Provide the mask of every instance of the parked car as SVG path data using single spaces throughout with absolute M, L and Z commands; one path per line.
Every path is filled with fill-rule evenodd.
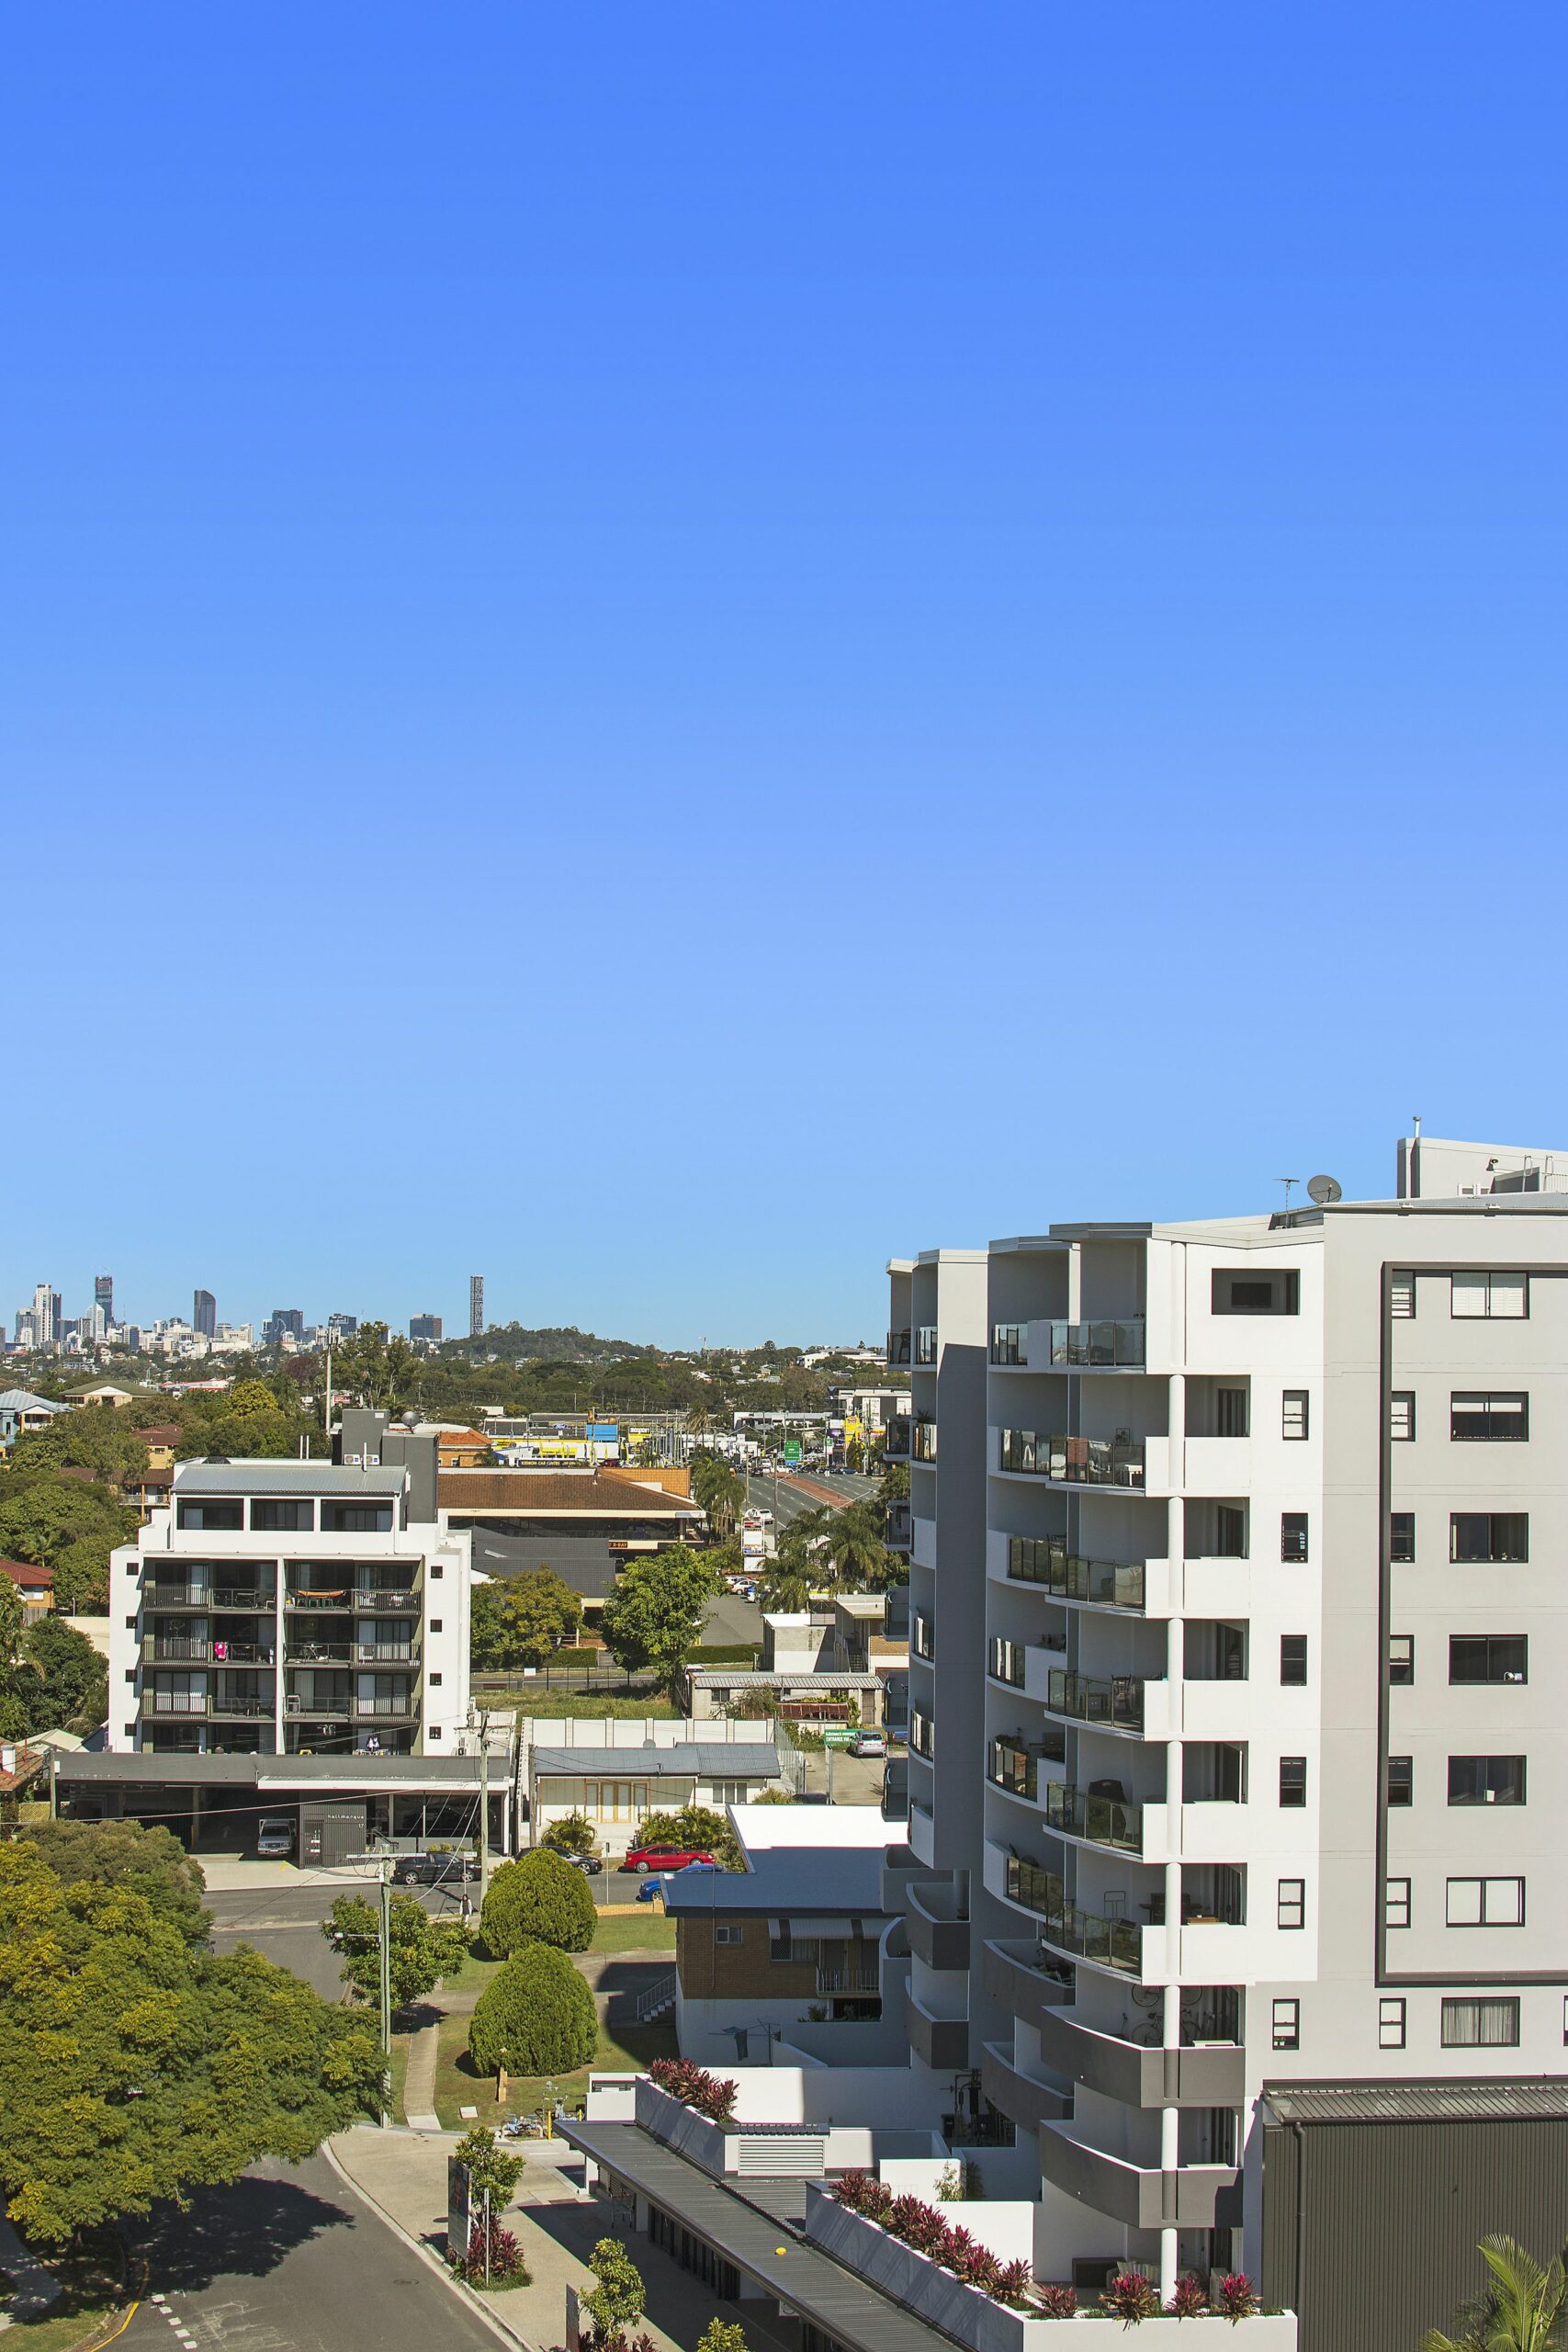
M 598 1855 L 586 1855 L 579 1853 L 568 1853 L 561 1856 L 570 1865 L 576 1868 L 586 1876 L 595 1876 L 601 1874 L 604 1869 L 603 1860 Z
M 694 1862 L 712 1862 L 714 1858 L 706 1851 L 676 1849 L 634 1849 L 627 1851 L 622 1869 L 644 1874 L 653 1871 L 676 1871 Z
M 453 1880 L 461 1881 L 478 1877 L 478 1862 L 473 1856 L 457 1851 L 437 1852 L 421 1852 L 399 1855 L 393 1866 L 392 1880 L 394 1884 L 406 1885 L 415 1884 L 433 1885 Z
M 662 1897 L 664 1891 L 664 1881 L 659 1877 L 648 1877 L 638 1888 L 636 1898 L 638 1903 L 649 1902 Z
M 263 1815 L 258 1826 L 256 1848 L 258 1857 L 288 1859 L 295 1852 L 298 1837 L 298 1826 L 293 1815 Z
M 850 1753 L 856 1758 L 884 1758 L 887 1752 L 886 1737 L 880 1728 L 862 1727 L 856 1731 L 850 1744 Z

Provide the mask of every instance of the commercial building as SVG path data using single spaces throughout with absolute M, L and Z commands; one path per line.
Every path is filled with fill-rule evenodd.
M 305 1329 L 302 1310 L 296 1308 L 276 1308 L 263 1326 L 263 1345 L 277 1346 L 286 1336 L 299 1343 L 303 1340 Z
M 215 1337 L 217 1325 L 215 1295 L 209 1291 L 197 1288 L 193 1295 L 192 1328 L 196 1334 L 209 1340 Z
M 1555 2151 L 1568 2115 L 1568 1908 L 1555 1838 L 1568 1761 L 1554 1719 L 1568 1657 L 1555 1566 L 1568 1535 L 1557 1434 L 1568 1414 L 1568 1181 L 1551 1154 L 1412 1137 L 1400 1147 L 1394 1198 L 1348 1203 L 1326 1182 L 1303 1207 L 1191 1223 L 1052 1225 L 1042 1234 L 893 1262 L 890 1359 L 910 1366 L 910 1416 L 888 1449 L 910 1463 L 908 1844 L 891 1858 L 907 1886 L 913 2066 L 960 2069 L 976 2136 L 1010 2140 L 1042 2209 L 1036 2256 L 1055 2278 L 1108 2259 L 1145 2263 L 1168 2293 L 1178 2271 L 1247 2267 L 1269 2302 L 1299 2307 L 1307 2346 L 1370 2345 L 1388 2332 L 1334 2281 L 1394 2274 L 1402 2334 L 1449 2320 L 1483 2229 L 1522 2227 L 1498 2193 Z M 1404 2233 L 1390 2245 L 1378 2183 L 1398 2151 Z M 1556 2245 L 1568 2212 L 1561 2188 L 1535 2243 Z
M 456 1754 L 468 1713 L 469 1539 L 435 1522 L 434 1445 L 426 1442 L 422 1459 L 375 1464 L 202 1460 L 178 1465 L 168 1508 L 154 1510 L 135 1542 L 110 1555 L 110 1752 L 158 1756 L 256 1755 Z
M 703 1723 L 728 1717 L 737 1709 L 765 1700 L 784 1723 L 819 1730 L 858 1724 L 879 1727 L 883 1720 L 883 1679 L 874 1674 L 783 1670 L 764 1673 L 723 1667 L 708 1668 L 687 1668 L 682 1678 L 682 1694 L 688 1721 Z
M 443 1335 L 443 1318 L 428 1312 L 412 1317 L 408 1326 L 408 1334 L 411 1341 L 436 1344 L 441 1342 Z
M 104 1329 L 111 1328 L 115 1323 L 114 1305 L 114 1283 L 112 1274 L 101 1274 L 95 1277 L 94 1293 L 96 1307 L 102 1312 Z
M 703 1523 L 703 1512 L 688 1497 L 640 1480 L 635 1473 L 601 1468 L 578 1470 L 541 1469 L 442 1470 L 438 1500 L 443 1525 L 472 1535 L 475 1571 L 503 1578 L 543 1566 L 548 1566 L 582 1596 L 586 1618 L 594 1623 L 627 1559 L 680 1541 Z

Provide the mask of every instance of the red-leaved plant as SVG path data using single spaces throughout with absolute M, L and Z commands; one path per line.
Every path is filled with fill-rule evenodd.
M 1050 2282 L 1038 2290 L 1038 2301 L 1045 2317 L 1066 2319 L 1076 2316 L 1078 2309 L 1077 2291 L 1071 2285 Z M 1027 2271 L 1028 2265 L 1016 2264 L 1010 2269 Z
M 971 2252 L 959 2272 L 964 2282 L 995 2299 L 998 2294 L 1004 2269 L 998 2256 L 988 2249 L 977 2245 Z
M 1128 2325 L 1138 2324 L 1158 2313 L 1160 2307 L 1157 2291 L 1152 2283 L 1139 2272 L 1128 2270 L 1116 2274 L 1102 2291 L 1102 2301 L 1107 2311 Z
M 1198 2278 L 1190 2273 L 1182 2273 L 1177 2280 L 1170 2299 L 1165 2307 L 1168 2315 L 1182 2318 L 1200 2315 L 1208 2311 L 1206 2291 Z
M 690 2060 L 654 2060 L 647 2070 L 655 2086 L 712 2120 L 722 2121 L 731 2119 L 739 2087 L 733 2079 L 716 2077 Z
M 459 2267 L 469 2279 L 482 2283 L 487 2279 L 504 2280 L 526 2277 L 522 2248 L 515 2234 L 493 2219 L 490 2222 L 488 2251 L 486 2228 L 482 2222 L 472 2225 L 465 2263 Z
M 894 2201 L 893 2191 L 868 2170 L 852 2170 L 844 2174 L 837 2183 L 832 2193 L 836 2201 L 852 2211 L 881 2222 L 885 2222 Z
M 1244 2272 L 1228 2273 L 1221 2280 L 1217 2295 L 1219 2312 L 1234 2324 L 1258 2310 L 1258 2298 L 1251 2278 Z

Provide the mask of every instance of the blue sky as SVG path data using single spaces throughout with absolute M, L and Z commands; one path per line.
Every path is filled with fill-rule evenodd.
M 0 198 L 7 361 L 0 374 L 7 1143 L 0 1161 L 0 1319 L 47 1274 L 77 1308 L 103 1267 L 143 1318 L 214 1289 L 220 1315 L 466 1312 L 466 1275 L 483 1269 L 492 1314 L 671 1341 L 879 1331 L 888 1252 L 1039 1227 L 1053 1217 L 1261 1209 L 1286 1171 L 1385 1192 L 1403 1126 L 1568 1145 L 1560 1001 L 1568 414 L 1567 18 L 1538 6 L 838 5 L 198 6 L 84 5 L 8 24 Z

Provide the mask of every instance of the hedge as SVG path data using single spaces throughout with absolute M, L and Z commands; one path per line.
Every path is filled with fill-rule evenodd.
M 531 1944 L 506 1961 L 481 1996 L 470 2021 L 468 2050 L 475 2071 L 490 2075 L 502 2066 L 514 2075 L 537 2076 L 568 2074 L 592 2062 L 598 2029 L 593 1997 L 586 1983 L 566 1954 L 542 1944 Z
M 545 1944 L 565 1953 L 587 1951 L 595 1931 L 598 1917 L 592 1895 L 583 1873 L 555 1852 L 542 1847 L 518 1860 L 502 1864 L 494 1872 L 486 1894 L 479 1922 L 480 1935 L 491 1954 L 504 1960 L 532 1942 Z

